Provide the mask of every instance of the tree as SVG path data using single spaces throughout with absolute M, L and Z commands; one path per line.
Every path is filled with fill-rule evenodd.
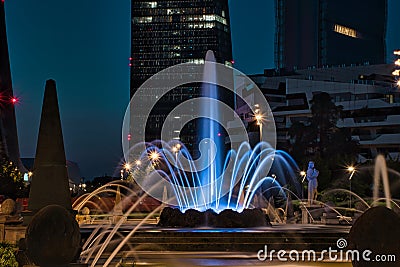
M 352 139 L 350 130 L 345 128 L 337 128 L 337 122 L 342 117 L 343 111 L 343 106 L 336 106 L 332 99 L 328 93 L 323 92 L 315 95 L 310 102 L 312 115 L 308 122 L 303 123 L 297 122 L 292 125 L 288 132 L 291 142 L 289 151 L 300 166 L 307 166 L 307 162 L 311 160 L 315 161 L 317 167 L 320 171 L 319 179 L 319 188 L 322 189 L 329 187 L 331 184 L 335 170 L 339 169 L 343 166 L 354 161 L 357 154 L 357 143 Z
M 313 98 L 310 102 L 311 106 L 312 117 L 310 126 L 316 131 L 316 144 L 318 144 L 318 149 L 319 153 L 322 158 L 324 157 L 325 151 L 330 147 L 333 136 L 337 129 L 336 125 L 338 120 L 341 116 L 343 108 L 342 106 L 336 106 L 332 99 L 328 93 L 323 92 L 313 96 Z
M 6 159 L 0 167 L 0 195 L 4 195 L 13 199 L 20 197 L 24 197 L 26 193 L 26 187 L 24 183 L 22 174 L 14 163 Z
M 16 257 L 14 253 L 14 246 L 10 244 L 2 242 L 0 242 L 0 266 L 14 267 L 18 267 L 18 263 L 16 259 Z

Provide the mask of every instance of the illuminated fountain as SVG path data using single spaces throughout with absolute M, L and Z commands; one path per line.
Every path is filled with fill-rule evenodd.
M 270 187 L 279 188 L 290 183 L 300 193 L 300 187 L 297 177 L 297 166 L 290 156 L 283 152 L 275 150 L 276 136 L 272 112 L 261 91 L 254 89 L 254 101 L 258 102 L 256 111 L 254 104 L 246 102 L 254 115 L 261 110 L 263 116 L 269 119 L 260 124 L 260 141 L 254 148 L 250 147 L 247 133 L 242 121 L 236 115 L 233 109 L 220 100 L 220 87 L 231 90 L 237 95 L 244 98 L 236 89 L 238 80 L 256 86 L 248 77 L 238 71 L 215 62 L 213 51 L 208 51 L 204 65 L 184 64 L 164 70 L 145 82 L 132 99 L 124 120 L 123 135 L 129 139 L 123 139 L 125 159 L 132 167 L 133 178 L 141 188 L 155 198 L 161 201 L 168 196 L 170 200 L 167 204 L 178 208 L 182 212 L 192 209 L 202 212 L 210 209 L 218 213 L 226 209 L 242 212 L 243 210 L 256 207 L 252 203 L 254 197 L 261 193 L 262 188 Z M 155 97 L 148 102 L 157 101 L 171 89 L 184 84 L 193 82 L 202 84 L 200 97 L 186 101 L 170 112 L 163 125 L 161 139 L 152 143 L 143 142 L 144 137 L 137 138 L 138 135 L 129 133 L 131 128 L 143 129 L 137 132 L 144 134 L 147 116 L 152 107 L 141 107 L 144 114 L 130 114 L 131 110 L 139 111 L 133 107 L 142 106 L 143 97 L 151 98 L 147 92 L 150 87 Z M 199 119 L 198 130 L 200 158 L 193 159 L 187 148 L 168 133 L 176 132 L 176 128 L 167 128 L 176 123 L 173 118 L 182 119 L 181 129 L 190 120 Z M 231 136 L 231 130 L 227 125 L 231 120 L 242 126 L 241 132 L 235 134 L 242 137 L 242 142 L 235 142 L 227 152 L 224 147 L 226 138 L 223 134 L 223 129 Z M 160 182 L 161 186 L 150 193 L 149 188 Z M 166 84 L 165 76 L 171 77 L 167 82 L 179 80 L 178 83 Z M 279 173 L 270 172 L 272 164 Z M 283 189 L 278 191 L 285 197 Z M 191 73 L 186 76 L 181 74 Z M 168 142 L 163 140 L 174 140 Z
M 277 188 L 285 198 L 286 194 L 281 185 L 293 184 L 299 193 L 301 189 L 298 180 L 298 169 L 296 164 L 288 154 L 282 151 L 276 151 L 263 143 L 258 144 L 253 150 L 248 143 L 243 143 L 237 152 L 233 150 L 229 151 L 223 165 L 223 170 L 228 169 L 228 161 L 233 165 L 231 171 L 224 171 L 224 174 L 219 179 L 212 182 L 214 190 L 213 193 L 206 191 L 207 186 L 201 186 L 202 178 L 194 165 L 189 167 L 194 171 L 187 173 L 180 168 L 176 168 L 173 166 L 182 166 L 181 158 L 188 158 L 191 163 L 189 152 L 183 144 L 179 143 L 180 151 L 173 155 L 174 148 L 177 145 L 175 141 L 171 144 L 165 143 L 161 149 L 151 144 L 136 161 L 142 163 L 136 166 L 133 175 L 145 172 L 138 170 L 150 164 L 155 168 L 146 176 L 133 178 L 140 184 L 146 184 L 144 180 L 152 180 L 152 177 L 162 176 L 169 180 L 174 193 L 176 205 L 182 212 L 191 209 L 202 211 L 209 209 L 219 212 L 225 209 L 230 209 L 241 212 L 245 209 L 254 208 L 252 201 L 254 197 L 262 188 L 269 187 Z M 265 165 L 273 161 L 274 163 L 272 169 L 276 172 L 269 175 L 269 168 Z M 206 200 L 212 197 L 212 201 Z

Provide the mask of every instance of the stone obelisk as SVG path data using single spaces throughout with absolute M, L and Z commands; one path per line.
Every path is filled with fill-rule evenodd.
M 61 206 L 72 212 L 71 198 L 67 173 L 66 160 L 61 123 L 60 118 L 56 88 L 56 84 L 54 80 L 48 80 L 46 83 L 37 145 L 29 199 L 28 209 L 33 215 L 43 208 L 49 205 L 56 204 Z
M 0 1 L 0 128 L 1 126 L 0 135 L 0 160 L 6 157 L 12 161 L 21 171 L 25 170 L 20 160 L 17 130 L 14 105 L 13 98 L 14 98 L 13 93 L 9 57 L 6 30 L 6 26 L 4 5 L 4 1 Z

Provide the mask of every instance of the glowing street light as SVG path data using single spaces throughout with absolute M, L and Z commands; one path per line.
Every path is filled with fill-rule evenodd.
M 154 162 L 158 161 L 160 157 L 159 153 L 155 152 L 157 151 L 152 151 L 149 156 L 152 161 Z
M 351 172 L 349 179 L 350 180 L 351 180 L 356 170 L 354 166 L 350 166 L 346 168 L 348 169 L 347 170 L 350 174 Z
M 127 172 L 128 171 L 131 169 L 131 164 L 127 162 L 127 163 L 124 164 L 124 168 Z
M 262 140 L 262 122 L 264 118 L 263 115 L 258 113 L 259 114 L 255 114 L 255 118 L 257 122 L 258 127 L 259 125 L 260 135 L 260 143 Z
M 139 160 L 136 160 L 135 162 L 136 166 L 139 166 L 143 163 Z
M 173 151 L 171 152 L 178 153 L 181 147 L 181 145 L 179 144 L 175 144 L 177 145 L 173 146 L 171 150 Z
M 275 182 L 276 178 L 277 178 L 275 174 L 272 174 L 271 176 L 273 179 L 273 184 Z
M 356 170 L 357 169 L 353 166 L 349 166 L 348 165 L 347 170 L 350 174 L 349 179 L 350 186 L 349 190 L 350 188 L 350 193 L 349 208 L 351 208 L 352 200 L 352 191 L 351 184 L 352 186 L 351 180 Z
M 302 182 L 303 184 L 306 178 L 306 174 L 307 175 L 305 171 L 300 171 L 301 178 L 302 177 L 303 177 Z
M 257 125 L 261 125 L 261 124 L 263 117 L 261 114 L 257 114 L 255 117 L 257 121 Z
M 400 59 L 397 59 L 395 62 L 396 67 L 397 66 L 400 66 Z
M 400 50 L 395 50 L 394 53 L 394 55 L 399 55 L 400 57 Z

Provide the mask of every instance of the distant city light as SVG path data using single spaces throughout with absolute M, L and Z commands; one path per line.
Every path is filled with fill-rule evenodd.
M 396 76 L 400 76 L 400 70 L 396 70 L 392 72 L 392 75 Z
M 136 160 L 135 164 L 138 166 L 139 166 L 143 163 L 139 160 Z
M 127 138 L 129 142 L 131 139 L 131 134 L 128 134 Z
M 14 97 L 11 99 L 11 101 L 14 105 L 15 104 L 18 102 L 18 99 Z
M 400 59 L 398 59 L 395 61 L 395 65 L 400 66 Z
M 394 53 L 394 55 L 400 55 L 400 50 L 395 50 Z
M 217 135 L 219 137 L 221 137 L 222 135 L 219 131 Z
M 396 83 L 397 86 L 400 87 L 400 78 Z

